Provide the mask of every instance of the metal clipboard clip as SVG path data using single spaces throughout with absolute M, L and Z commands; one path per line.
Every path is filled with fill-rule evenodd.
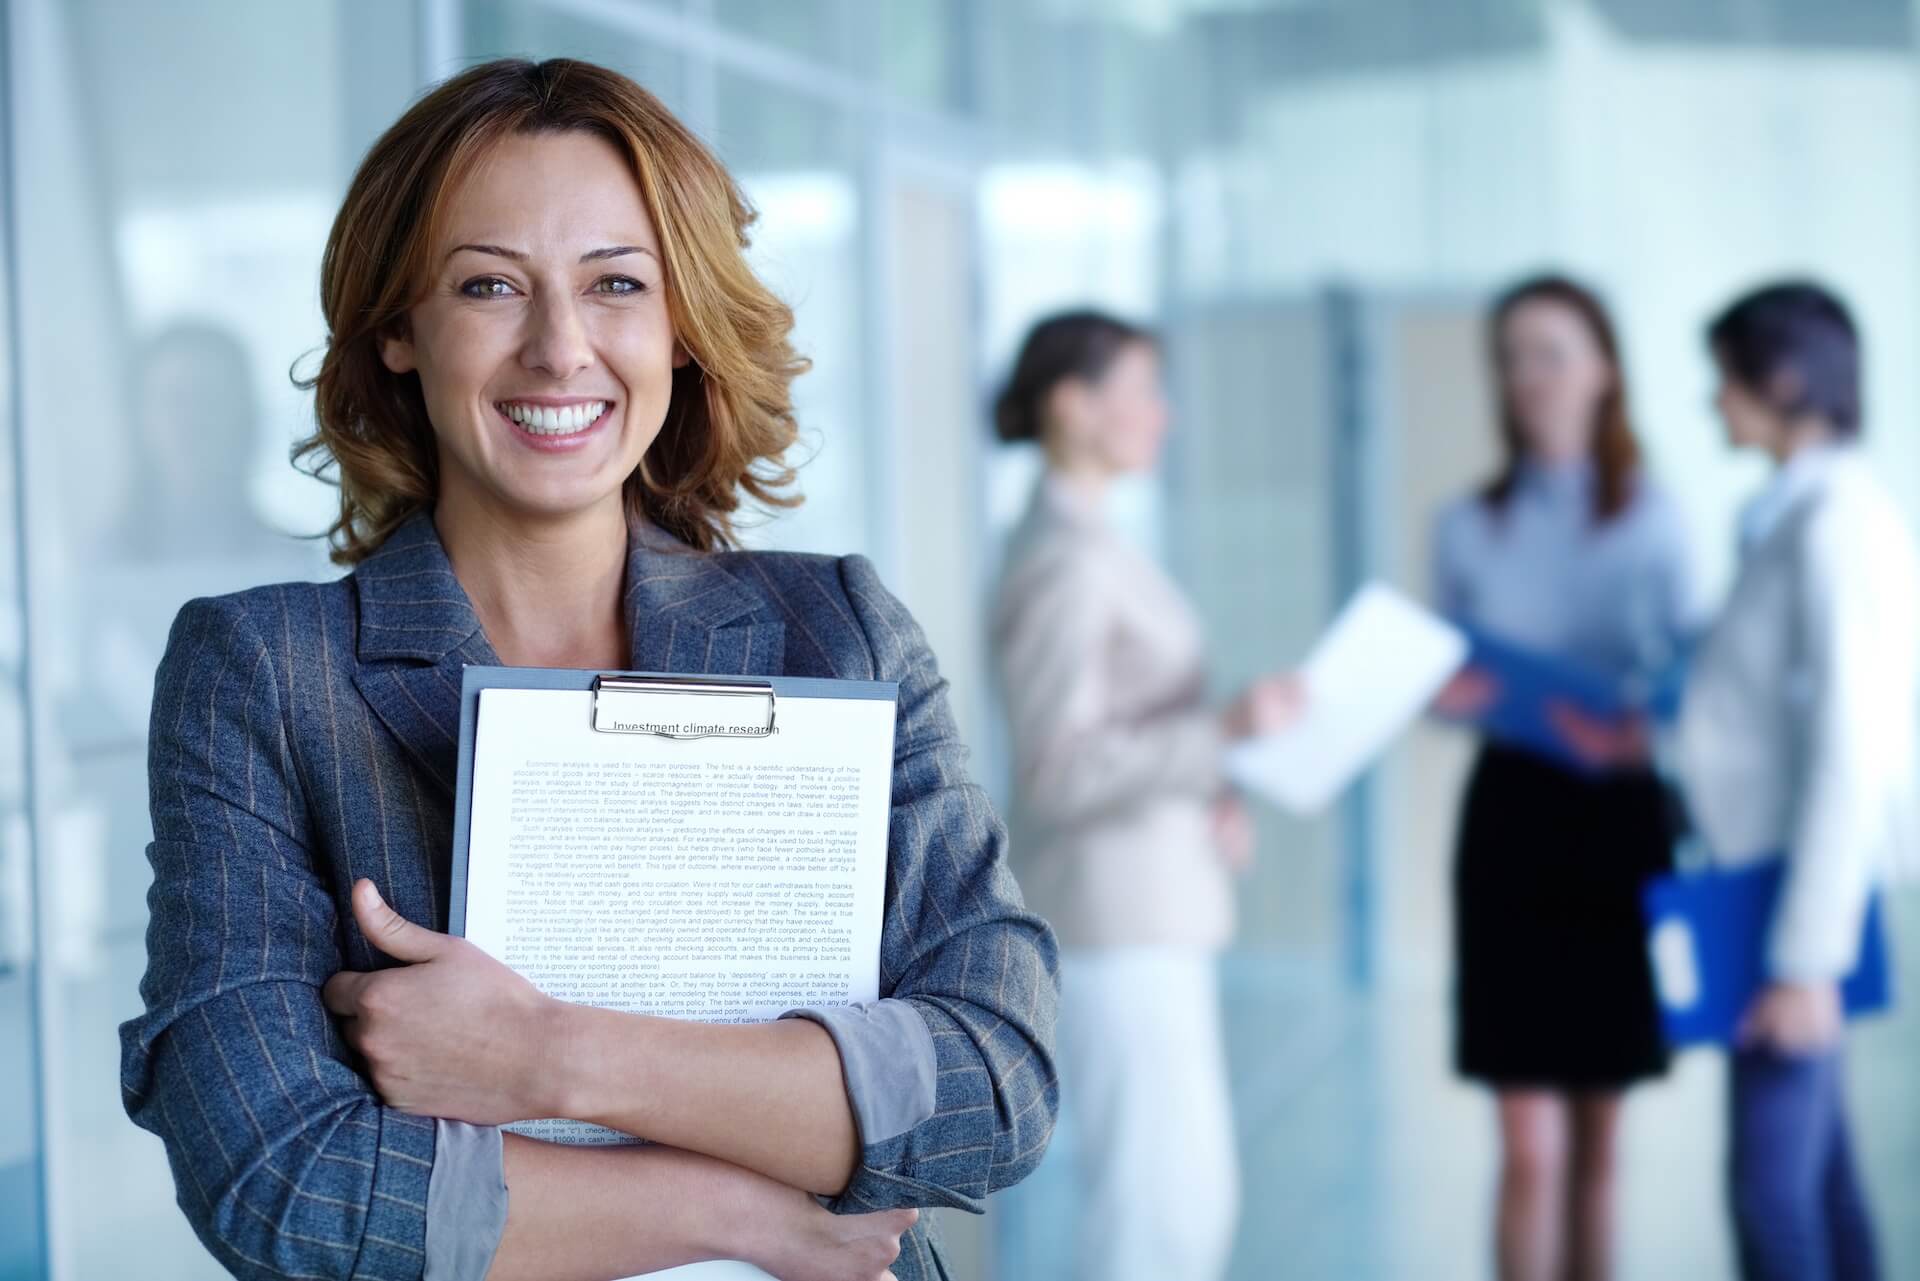
M 703 677 L 640 677 L 608 673 L 595 676 L 592 687 L 591 727 L 598 732 L 654 735 L 679 741 L 713 737 L 764 738 L 774 734 L 776 717 L 775 691 L 769 680 L 722 682 Z

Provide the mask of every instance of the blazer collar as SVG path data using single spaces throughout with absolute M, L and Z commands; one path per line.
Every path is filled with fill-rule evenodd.
M 781 614 L 758 585 L 744 576 L 755 565 L 751 558 L 730 558 L 731 562 L 692 549 L 650 523 L 630 521 L 624 594 L 631 643 L 630 668 L 637 671 L 749 675 L 779 675 L 784 658 L 784 627 Z
M 1843 466 L 1851 459 L 1854 447 L 1843 443 L 1831 443 L 1803 449 L 1779 466 L 1767 483 L 1743 508 L 1739 517 L 1739 545 L 1744 554 L 1755 551 L 1786 525 L 1789 518 L 1822 493 L 1836 468 Z
M 1035 486 L 1032 507 L 1041 518 L 1068 525 L 1091 528 L 1102 528 L 1106 525 L 1105 494 L 1093 492 L 1059 474 L 1050 467 L 1043 471 Z
M 361 610 L 357 654 L 362 664 L 399 659 L 436 663 L 459 651 L 470 663 L 499 663 L 469 599 L 454 573 L 429 512 L 422 511 L 407 519 L 354 573 Z M 629 524 L 624 596 L 631 646 L 631 664 L 635 670 L 669 670 L 651 664 L 685 648 L 674 639 L 680 633 L 701 635 L 736 624 L 780 626 L 780 615 L 757 585 L 649 523 L 633 521 Z
M 356 654 L 362 663 L 407 659 L 436 663 L 458 649 L 474 649 L 486 655 L 471 662 L 498 663 L 469 599 L 454 574 L 429 511 L 423 510 L 406 519 L 353 573 L 361 612 Z
M 356 686 L 393 733 L 450 792 L 455 775 L 462 667 L 501 664 L 464 590 L 456 578 L 428 510 L 409 517 L 353 573 L 359 604 Z M 784 627 L 778 610 L 745 574 L 752 561 L 699 553 L 651 524 L 630 520 L 623 597 L 630 637 L 629 668 L 638 671 L 748 675 L 779 675 L 784 659 Z

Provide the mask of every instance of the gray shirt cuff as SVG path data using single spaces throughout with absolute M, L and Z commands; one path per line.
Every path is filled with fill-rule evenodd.
M 871 1003 L 798 1009 L 786 1012 L 781 1018 L 805 1018 L 825 1028 L 839 1050 L 847 1092 L 864 1147 L 901 1135 L 933 1116 L 936 1108 L 937 1059 L 933 1038 L 925 1021 L 908 1001 L 886 999 Z
M 427 1199 L 424 1281 L 484 1281 L 503 1234 L 507 1216 L 508 1192 L 504 1179 L 503 1142 L 499 1128 L 441 1119 L 436 1121 L 436 1141 Z

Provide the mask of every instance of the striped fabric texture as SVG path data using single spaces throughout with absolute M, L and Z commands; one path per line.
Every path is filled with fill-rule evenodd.
M 359 933 L 347 904 L 351 884 L 366 875 L 407 918 L 446 929 L 461 667 L 498 662 L 424 512 L 342 580 L 272 586 L 189 603 L 177 618 L 157 678 L 150 737 L 151 887 L 144 1014 L 121 1027 L 123 1095 L 130 1117 L 165 1141 L 183 1211 L 217 1260 L 237 1277 L 412 1279 L 422 1276 L 436 1122 L 385 1108 L 360 1074 L 321 1001 L 320 986 L 337 971 L 387 965 Z M 919 628 L 864 559 L 761 552 L 697 553 L 637 525 L 629 542 L 626 595 L 634 670 L 892 680 L 900 684 L 880 992 L 909 1002 L 927 1024 L 939 1059 L 935 1114 L 904 1133 L 871 1144 L 835 1211 L 938 1205 L 971 1210 L 1035 1166 L 1050 1136 L 1058 1099 L 1052 1052 L 1057 984 L 1055 942 L 1045 922 L 1027 911 L 1005 863 L 1005 831 L 969 775 L 940 674 Z M 900 1281 L 947 1276 L 924 1221 L 903 1242 Z

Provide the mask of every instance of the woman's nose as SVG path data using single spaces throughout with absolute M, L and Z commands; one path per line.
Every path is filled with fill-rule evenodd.
M 576 302 L 569 296 L 539 300 L 530 311 L 530 328 L 521 356 L 523 365 L 558 379 L 569 378 L 593 363 L 594 353 L 588 330 Z

